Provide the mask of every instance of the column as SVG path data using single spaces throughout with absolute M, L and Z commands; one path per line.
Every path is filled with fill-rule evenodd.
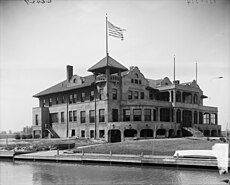
M 157 121 L 161 122 L 160 121 L 160 108 L 157 108 Z

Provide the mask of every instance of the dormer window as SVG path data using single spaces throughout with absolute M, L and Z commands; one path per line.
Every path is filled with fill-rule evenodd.
M 76 83 L 76 78 L 74 78 L 73 81 L 73 83 Z

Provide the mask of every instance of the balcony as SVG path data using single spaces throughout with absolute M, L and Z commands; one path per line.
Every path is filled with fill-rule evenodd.
M 96 78 L 96 83 L 99 83 L 106 82 L 106 75 L 104 74 L 100 74 L 102 75 L 98 75 Z M 120 77 L 116 75 L 111 75 L 109 79 L 111 82 L 119 82 L 121 78 L 122 77 Z
M 119 82 L 121 78 L 121 77 L 115 75 L 111 75 L 110 77 L 110 81 L 113 82 Z
M 96 83 L 106 82 L 106 75 L 102 74 L 97 76 L 96 77 Z

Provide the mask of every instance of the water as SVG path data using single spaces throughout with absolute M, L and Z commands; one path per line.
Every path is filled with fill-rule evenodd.
M 167 185 L 219 185 L 226 184 L 220 180 L 230 178 L 229 174 L 224 176 L 220 176 L 217 170 L 197 169 L 180 168 L 170 167 L 156 167 L 152 166 L 146 167 L 147 166 L 142 167 L 118 165 L 102 165 L 62 163 L 28 162 L 29 161 L 24 162 L 0 161 L 0 185 L 49 185 L 53 184 L 60 185 L 69 185 L 88 184 L 92 185 L 115 184 L 141 184 L 148 185 L 146 184 Z

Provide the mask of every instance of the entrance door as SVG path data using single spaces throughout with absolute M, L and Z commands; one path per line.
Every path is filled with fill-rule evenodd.
M 112 143 L 113 142 L 121 142 L 121 134 L 120 130 L 116 129 L 112 129 L 114 130 L 109 130 L 108 133 L 108 138 L 109 136 L 108 141 Z

